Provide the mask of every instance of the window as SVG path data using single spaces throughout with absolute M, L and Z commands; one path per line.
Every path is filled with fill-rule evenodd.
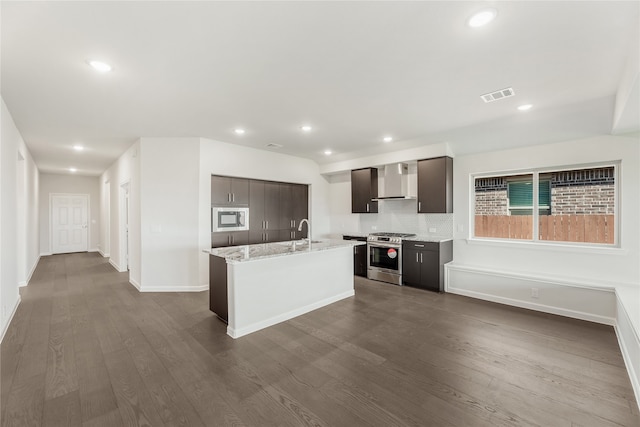
M 525 174 L 484 177 L 475 177 L 474 182 L 475 209 L 474 226 L 474 237 L 481 237 L 541 241 L 553 241 L 601 244 L 615 244 L 616 166 L 608 166 L 550 171 L 538 171 Z

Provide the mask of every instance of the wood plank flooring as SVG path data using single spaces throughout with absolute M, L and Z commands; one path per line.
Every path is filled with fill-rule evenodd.
M 128 283 L 127 274 L 118 273 L 98 254 L 84 253 L 42 257 L 29 286 L 21 289 L 22 301 L 1 346 L 1 426 L 345 426 L 640 426 L 640 417 L 613 328 L 447 294 L 433 293 L 356 278 L 356 296 L 237 340 L 226 336 L 226 326 L 208 310 L 208 293 L 140 293 Z

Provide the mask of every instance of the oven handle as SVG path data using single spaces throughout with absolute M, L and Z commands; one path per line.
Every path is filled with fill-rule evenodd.
M 372 242 L 368 242 L 369 247 L 370 246 L 388 248 L 392 248 L 397 249 L 401 248 L 402 245 L 390 243 L 384 243 Z

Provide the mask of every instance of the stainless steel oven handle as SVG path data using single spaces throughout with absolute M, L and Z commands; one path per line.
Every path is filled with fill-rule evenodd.
M 368 242 L 368 244 L 369 246 L 385 248 L 393 248 L 397 249 L 401 248 L 401 245 L 392 243 L 382 243 L 372 242 Z

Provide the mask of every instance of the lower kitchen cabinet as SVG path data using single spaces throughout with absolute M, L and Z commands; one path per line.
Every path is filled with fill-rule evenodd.
M 235 231 L 233 232 L 217 232 L 211 233 L 211 247 L 220 247 L 233 246 L 244 245 L 249 243 L 249 231 Z
M 209 294 L 210 298 L 210 311 L 214 312 L 218 317 L 226 323 L 228 322 L 228 302 L 227 279 L 227 266 L 225 258 L 214 256 L 210 256 L 209 280 L 210 284 Z
M 362 245 L 354 246 L 354 275 L 363 277 L 367 277 L 367 244 Z M 344 235 L 342 240 L 353 240 L 366 242 L 366 237 Z
M 444 292 L 444 265 L 452 260 L 452 240 L 439 242 L 405 241 L 402 247 L 402 276 L 403 284 L 409 286 L 439 292 Z

